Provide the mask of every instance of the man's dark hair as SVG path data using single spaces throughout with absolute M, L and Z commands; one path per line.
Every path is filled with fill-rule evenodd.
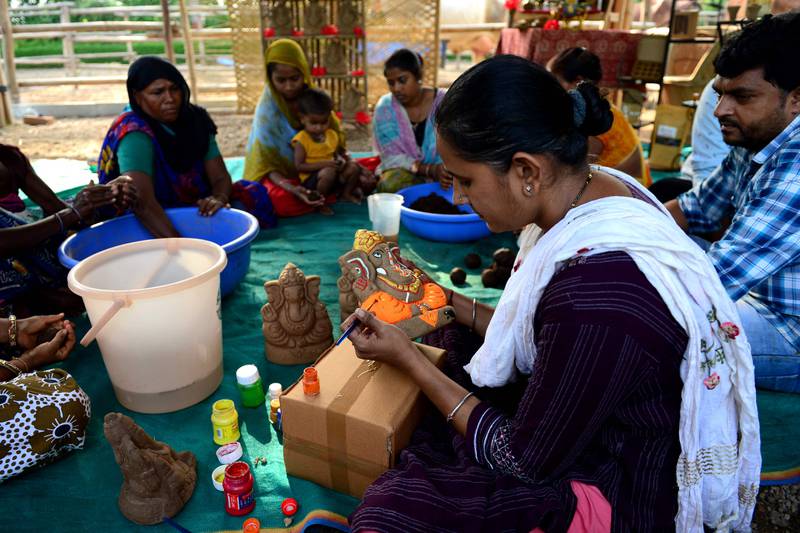
M 766 15 L 761 19 L 746 26 L 725 43 L 714 64 L 717 74 L 726 78 L 735 78 L 746 71 L 762 67 L 764 71 L 764 79 L 785 92 L 789 92 L 800 86 L 800 12 L 795 11 L 775 16 Z
M 301 94 L 298 99 L 299 112 L 304 115 L 325 115 L 330 114 L 333 109 L 333 102 L 331 98 L 326 92 L 319 89 L 311 88 L 306 88 Z

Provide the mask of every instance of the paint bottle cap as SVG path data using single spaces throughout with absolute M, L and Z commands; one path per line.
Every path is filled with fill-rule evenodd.
M 243 533 L 259 533 L 261 524 L 259 520 L 255 518 L 249 518 L 243 523 L 243 527 L 242 529 Z
M 252 364 L 242 366 L 236 370 L 236 378 L 238 383 L 242 385 L 249 385 L 257 382 L 260 378 L 259 372 L 256 366 Z
M 296 499 L 292 498 L 286 498 L 281 505 L 281 509 L 282 513 L 286 516 L 293 516 L 297 512 L 299 505 Z
M 278 399 L 282 392 L 282 387 L 280 383 L 271 383 L 268 388 L 270 399 Z
M 238 442 L 233 442 L 219 447 L 216 452 L 216 456 L 221 464 L 226 465 L 234 462 L 241 458 L 243 453 L 241 444 Z
M 212 472 L 212 483 L 216 490 L 223 491 L 223 484 L 225 472 L 226 465 L 222 464 L 215 468 Z

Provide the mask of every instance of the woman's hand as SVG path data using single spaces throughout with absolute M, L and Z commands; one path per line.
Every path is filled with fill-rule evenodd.
M 135 205 L 138 200 L 138 191 L 132 178 L 126 175 L 122 175 L 108 182 L 106 186 L 110 186 L 114 197 L 114 206 L 120 211 L 125 211 Z
M 115 203 L 115 193 L 111 186 L 107 185 L 95 185 L 92 180 L 88 185 L 78 192 L 74 199 L 73 206 L 79 213 L 81 221 L 85 222 L 94 219 L 95 210 Z
M 61 313 L 56 315 L 35 316 L 17 321 L 17 339 L 19 346 L 26 350 L 31 350 L 44 341 L 50 341 L 58 331 L 64 328 L 67 322 L 63 320 L 65 314 Z
M 421 355 L 404 332 L 396 326 L 382 321 L 370 313 L 360 308 L 344 321 L 343 328 L 347 327 L 357 318 L 360 322 L 348 337 L 354 346 L 357 356 L 362 359 L 372 360 L 389 364 L 403 370 L 410 368 L 414 358 Z
M 434 174 L 439 183 L 442 188 L 446 190 L 452 188 L 453 179 L 452 175 L 445 170 L 444 165 L 440 164 L 436 164 L 435 167 Z
M 324 205 L 325 200 L 318 192 L 309 190 L 301 186 L 297 186 L 294 191 L 297 198 L 306 204 L 310 206 L 316 207 L 320 207 Z
M 25 353 L 21 357 L 31 371 L 66 359 L 73 348 L 75 344 L 75 336 L 74 325 L 68 321 L 63 322 L 64 327 L 58 331 L 54 337 L 49 341 L 39 344 Z
M 214 195 L 212 195 L 201 199 L 197 203 L 201 216 L 212 216 L 223 207 L 231 207 L 227 200 Z

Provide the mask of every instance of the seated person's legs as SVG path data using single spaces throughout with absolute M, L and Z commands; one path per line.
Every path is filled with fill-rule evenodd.
M 342 200 L 349 201 L 356 203 L 360 203 L 364 195 L 363 191 L 359 187 L 361 169 L 358 164 L 353 161 L 348 161 L 341 170 L 340 175 L 340 181 L 343 186 L 341 197 Z
M 334 193 L 337 185 L 337 172 L 335 168 L 329 167 L 316 172 L 316 191 L 324 197 Z
M 757 387 L 771 390 L 800 393 L 800 355 L 797 351 L 783 336 L 778 330 L 774 327 L 751 305 L 739 299 L 737 306 L 742 323 L 743 329 L 751 346 L 752 355 L 755 369 L 755 381 Z
M 303 183 L 304 187 L 317 193 L 324 198 L 334 193 L 337 185 L 337 173 L 335 168 L 329 167 L 314 173 Z M 324 205 L 316 209 L 318 213 L 325 215 L 331 215 L 335 213 L 329 206 Z

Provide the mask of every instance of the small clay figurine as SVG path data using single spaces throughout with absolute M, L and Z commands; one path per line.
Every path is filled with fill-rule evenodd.
M 307 35 L 317 35 L 321 33 L 321 29 L 327 23 L 327 14 L 324 6 L 320 2 L 319 0 L 310 0 L 304 11 L 304 30 Z
M 281 1 L 272 6 L 271 16 L 272 26 L 275 30 L 276 35 L 281 36 L 290 36 L 293 29 L 293 22 L 291 10 L 289 3 L 284 1 Z
M 454 309 L 447 304 L 447 297 L 442 288 L 433 282 L 421 271 L 401 258 L 398 243 L 387 241 L 381 233 L 362 229 L 356 232 L 353 249 L 338 259 L 343 274 L 363 309 L 368 309 L 380 319 L 398 326 L 411 338 L 416 338 L 452 322 L 455 317 Z M 341 291 L 346 282 L 338 285 Z
M 333 75 L 343 75 L 348 73 L 348 71 L 345 50 L 343 44 L 337 40 L 333 40 L 328 43 L 324 53 L 323 62 L 328 74 Z
M 280 364 L 298 364 L 312 362 L 327 348 L 332 344 L 332 325 L 325 306 L 319 299 L 320 283 L 320 276 L 305 276 L 299 268 L 291 263 L 287 263 L 277 280 L 267 281 L 264 286 L 269 301 L 262 307 L 263 329 L 266 356 L 269 361 Z
M 362 26 L 360 14 L 357 5 L 351 0 L 343 0 L 339 2 L 337 10 L 337 25 L 341 35 L 352 35 L 356 26 Z
M 352 85 L 347 88 L 342 97 L 341 110 L 343 118 L 348 119 L 353 119 L 358 111 L 363 111 L 365 107 L 364 102 L 365 98 L 365 94 Z
M 153 439 L 129 417 L 119 413 L 112 412 L 106 415 L 104 421 L 104 435 L 113 449 L 114 457 L 122 472 L 123 482 L 118 500 L 119 509 L 125 517 L 139 525 L 151 525 L 161 523 L 164 517 L 172 518 L 179 513 L 193 493 L 196 482 L 196 458 L 190 451 L 176 452 L 166 444 Z

